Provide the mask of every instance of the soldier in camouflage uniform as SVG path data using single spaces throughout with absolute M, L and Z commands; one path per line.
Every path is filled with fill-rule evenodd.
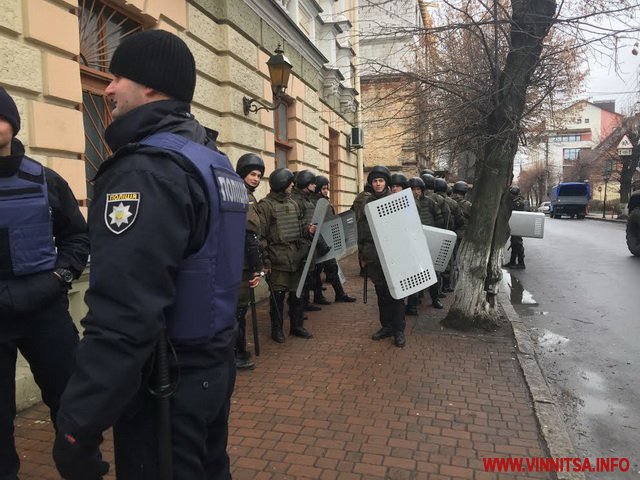
M 450 214 L 445 223 L 445 228 L 455 233 L 459 236 L 464 224 L 464 219 L 458 203 L 447 195 L 448 186 L 446 181 L 441 178 L 436 178 L 435 192 L 443 198 L 449 207 Z M 454 290 L 451 283 L 451 271 L 453 260 L 453 255 L 451 260 L 445 271 L 441 273 L 442 289 L 443 293 L 453 292 Z
M 518 269 L 525 269 L 524 256 L 525 258 L 524 252 L 523 237 L 512 235 L 510 247 L 511 253 L 510 261 L 503 266 L 507 268 Z M 509 189 L 512 196 L 512 211 L 525 211 L 525 202 L 523 196 L 521 195 L 519 187 L 514 186 Z
M 363 210 L 367 203 L 381 199 L 389 194 L 390 173 L 387 167 L 381 166 L 375 166 L 369 171 L 367 182 L 374 191 L 367 199 L 362 206 L 362 211 L 357 215 L 358 221 L 357 227 L 358 231 L 358 245 L 369 276 L 374 284 L 377 296 L 381 328 L 371 336 L 373 340 L 380 340 L 384 338 L 393 337 L 395 346 L 402 348 L 406 343 L 404 332 L 405 326 L 404 299 L 396 300 L 391 295 L 381 265 L 370 228 Z
M 283 312 L 285 296 L 289 293 L 288 300 L 290 324 L 290 335 L 306 338 L 312 338 L 312 334 L 304 328 L 304 301 L 296 297 L 295 292 L 302 272 L 304 260 L 307 256 L 312 236 L 315 232 L 315 226 L 304 223 L 302 214 L 297 205 L 290 197 L 293 186 L 293 173 L 284 167 L 273 171 L 269 177 L 270 193 L 258 203 L 263 239 L 263 263 L 270 277 L 271 298 L 270 302 L 271 336 L 274 341 L 282 344 L 285 340 L 283 329 Z
M 434 227 L 446 229 L 451 217 L 451 213 L 448 205 L 444 198 L 435 192 L 436 184 L 436 179 L 433 175 L 426 173 L 421 177 L 425 185 L 425 198 L 431 198 L 437 205 L 440 215 L 436 220 Z M 440 281 L 428 288 L 432 302 L 432 306 L 437 309 L 442 309 L 445 307 L 439 299 L 445 295 L 440 292 Z
M 470 218 L 472 205 L 470 201 L 465 198 L 468 191 L 468 184 L 463 181 L 458 181 L 454 184 L 453 189 L 452 198 L 458 203 L 463 221 L 462 226 L 458 227 L 458 245 L 463 237 Z
M 246 188 L 249 201 L 249 206 L 247 214 L 247 224 L 245 236 L 245 260 L 243 270 L 242 284 L 240 290 L 236 310 L 236 315 L 238 330 L 235 351 L 235 362 L 237 370 L 244 370 L 253 369 L 255 365 L 251 360 L 251 353 L 247 350 L 246 329 L 246 316 L 250 300 L 249 290 L 258 285 L 263 267 L 260 249 L 259 236 L 261 232 L 259 215 L 257 208 L 257 201 L 254 195 L 254 191 L 259 185 L 265 169 L 264 161 L 257 154 L 249 153 L 240 157 L 237 163 L 236 172 L 243 180 Z
M 404 174 L 400 173 L 395 173 L 391 175 L 390 184 L 390 192 L 393 194 L 401 191 L 408 188 L 408 179 Z
M 372 190 L 370 184 L 366 184 L 362 192 L 358 193 L 353 202 L 351 208 L 354 212 L 356 216 L 356 222 L 360 221 L 359 220 L 359 215 L 363 214 L 363 207 L 368 197 L 372 194 Z M 364 277 L 364 265 L 361 254 L 360 249 L 358 249 L 358 258 L 360 267 L 360 271 L 359 275 Z
M 323 304 L 321 298 L 328 304 L 328 300 L 323 296 L 322 287 L 321 275 L 324 270 L 327 281 L 333 286 L 335 294 L 335 302 L 353 303 L 357 300 L 345 292 L 339 277 L 339 269 L 336 259 L 331 259 L 316 265 L 316 270 L 314 282 L 314 303 Z M 323 198 L 329 200 L 329 179 L 321 174 L 316 177 L 316 194 L 318 199 Z M 330 209 L 333 215 L 335 215 L 335 208 L 330 204 Z
M 408 185 L 411 189 L 415 199 L 422 225 L 433 226 L 441 225 L 443 221 L 442 213 L 434 199 L 425 196 L 425 185 L 422 179 L 418 177 L 413 177 L 408 181 Z M 405 309 L 405 314 L 414 316 L 418 315 L 419 293 L 415 293 L 407 298 L 407 305 Z
M 315 208 L 318 198 L 315 192 L 315 174 L 309 170 L 303 170 L 295 173 L 294 187 L 290 198 L 297 204 L 305 224 L 311 224 Z M 322 308 L 310 303 L 310 290 L 314 288 L 313 282 L 314 276 L 314 265 L 312 265 L 307 275 L 302 293 L 302 298 L 304 302 L 304 311 L 318 311 Z

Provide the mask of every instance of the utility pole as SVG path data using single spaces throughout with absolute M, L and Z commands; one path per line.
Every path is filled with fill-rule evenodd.
M 544 194 L 544 198 L 548 199 L 548 194 L 549 166 L 549 137 L 547 133 L 545 144 L 545 177 Z

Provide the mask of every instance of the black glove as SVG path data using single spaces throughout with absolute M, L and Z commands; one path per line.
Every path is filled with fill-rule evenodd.
M 109 472 L 109 464 L 102 460 L 101 454 L 99 448 L 99 442 L 87 442 L 84 444 L 70 434 L 57 433 L 53 449 L 53 457 L 57 468 L 61 476 L 66 480 L 99 480 Z

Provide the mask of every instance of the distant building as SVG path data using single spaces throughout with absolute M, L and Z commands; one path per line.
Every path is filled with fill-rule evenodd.
M 593 101 L 581 100 L 568 107 L 545 122 L 538 137 L 538 142 L 529 146 L 527 158 L 520 164 L 521 169 L 526 169 L 536 165 L 544 167 L 547 171 L 549 187 L 562 181 L 574 171 L 581 151 L 593 149 L 617 127 L 618 127 L 624 116 L 615 112 L 615 101 Z
M 423 138 L 427 135 L 426 126 L 420 115 L 420 95 L 414 91 L 406 75 L 426 55 L 422 36 L 425 25 L 430 25 L 429 13 L 423 0 L 391 0 L 383 2 L 361 2 L 359 9 L 360 52 L 359 59 L 361 66 L 360 77 L 362 108 L 362 123 L 367 140 L 364 160 L 365 170 L 379 164 L 388 166 L 392 171 L 402 172 L 409 176 L 414 176 L 423 168 L 432 167 L 433 157 L 424 146 Z

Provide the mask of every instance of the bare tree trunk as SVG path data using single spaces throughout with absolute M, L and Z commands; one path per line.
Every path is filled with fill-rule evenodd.
M 519 129 L 525 103 L 526 92 L 533 72 L 539 60 L 544 40 L 551 26 L 556 8 L 556 0 L 512 0 L 511 46 L 495 94 L 494 108 L 487 121 L 488 140 L 485 146 L 485 154 L 478 179 L 474 184 L 473 203 L 470 222 L 460 249 L 459 263 L 461 269 L 459 281 L 454 296 L 454 302 L 448 314 L 442 322 L 446 326 L 463 329 L 478 328 L 490 328 L 495 325 L 497 316 L 486 301 L 485 284 L 492 247 L 497 244 L 496 233 L 496 222 L 501 201 L 510 183 L 514 157 L 517 150 Z
M 508 191 L 503 194 L 496 223 L 487 272 L 487 278 L 485 284 L 486 297 L 491 312 L 496 306 L 496 299 L 499 287 L 502 277 L 503 249 L 510 236 L 509 220 L 511 215 L 512 197 Z

